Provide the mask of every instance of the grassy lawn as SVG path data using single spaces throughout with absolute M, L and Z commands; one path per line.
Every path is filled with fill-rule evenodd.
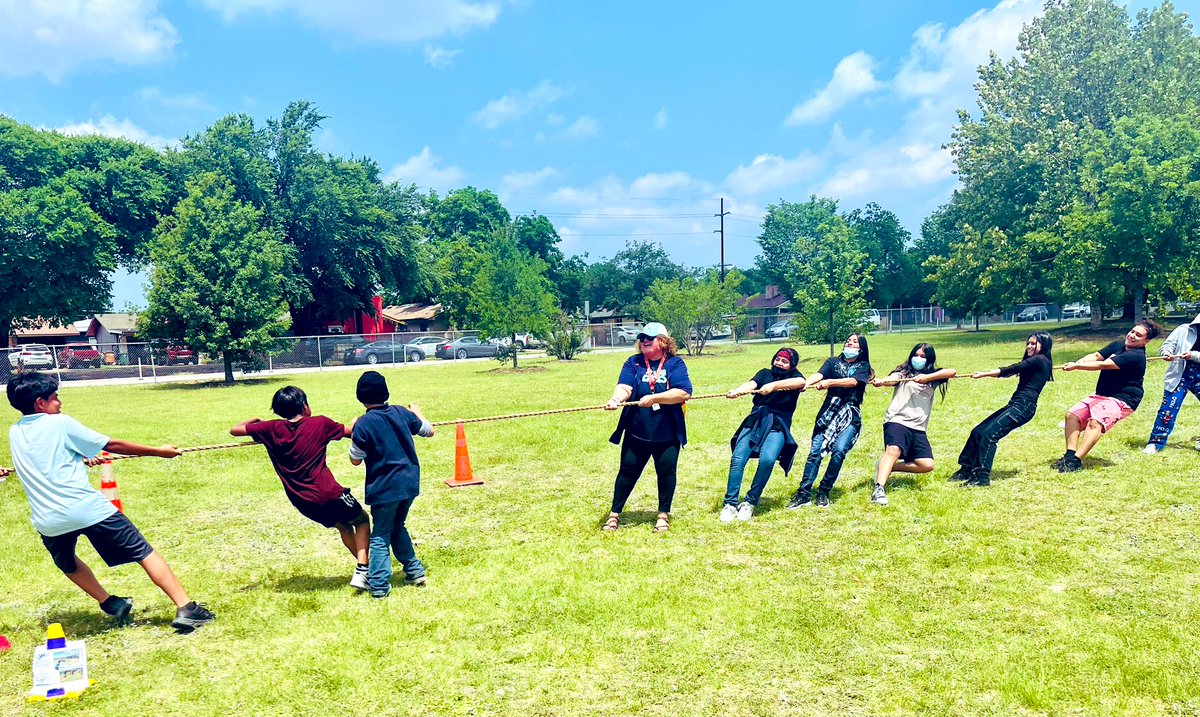
M 373 601 L 347 587 L 353 563 L 333 533 L 301 518 L 288 503 L 263 451 L 253 448 L 119 463 L 117 474 L 126 511 L 170 563 L 194 598 L 208 603 L 218 622 L 183 637 L 168 628 L 173 607 L 136 566 L 96 570 L 112 593 L 135 596 L 134 625 L 112 630 L 96 605 L 56 571 L 28 521 L 28 508 L 15 477 L 0 486 L 0 630 L 14 645 L 0 660 L 0 714 L 175 715 L 395 714 L 508 715 L 828 715 L 930 714 L 1200 715 L 1200 574 L 1196 560 L 1200 405 L 1190 399 L 1166 453 L 1141 455 L 1161 394 L 1164 364 L 1151 361 L 1142 408 L 1101 441 L 1083 472 L 1062 476 L 1049 467 L 1063 452 L 1061 423 L 1065 409 L 1094 388 L 1095 373 L 1060 374 L 1045 390 L 1036 419 L 1000 444 L 991 488 L 968 491 L 946 481 L 971 427 L 1008 400 L 1016 380 L 957 380 L 935 408 L 929 432 L 938 466 L 934 474 L 891 482 L 887 509 L 868 504 L 871 469 L 882 447 L 881 420 L 892 391 L 868 388 L 863 437 L 848 458 L 829 511 L 782 509 L 800 479 L 804 447 L 790 478 L 777 470 L 754 521 L 726 526 L 717 522 L 728 464 L 730 435 L 749 408 L 749 399 L 698 401 L 688 408 L 689 446 L 683 451 L 671 533 L 651 535 L 656 498 L 652 469 L 643 476 L 615 535 L 599 531 L 610 500 L 619 449 L 606 442 L 617 417 L 600 411 L 467 426 L 473 469 L 486 486 L 452 490 L 441 484 L 453 471 L 453 428 L 420 442 L 424 486 L 409 523 L 431 583 L 424 589 L 398 587 L 387 601 Z M 386 369 L 395 402 L 417 402 L 433 421 L 602 403 L 611 393 L 623 353 L 568 363 L 528 362 L 535 370 L 514 374 L 489 363 Z M 65 387 L 63 410 L 99 430 L 142 442 L 185 446 L 225 442 L 234 421 L 268 414 L 270 397 L 288 379 L 274 378 L 232 386 Z M 32 649 L 56 620 L 71 638 L 87 638 L 94 686 L 78 703 L 25 706 Z M 940 363 L 966 373 L 1014 362 L 1030 326 L 976 333 L 930 332 Z M 697 394 L 726 391 L 767 365 L 775 346 L 758 343 L 687 361 Z M 358 371 L 296 376 L 316 411 L 347 422 L 361 411 L 353 396 Z M 874 365 L 882 374 L 902 361 L 918 334 L 872 338 Z M 1056 364 L 1093 351 L 1127 327 L 1102 334 L 1056 335 Z M 362 473 L 348 464 L 345 441 L 331 448 L 330 464 L 339 480 L 362 497 Z M 796 413 L 797 438 L 806 443 L 820 395 L 807 395 Z M 816 371 L 828 349 L 800 346 L 804 373 Z M 101 565 L 85 540 L 80 555 Z

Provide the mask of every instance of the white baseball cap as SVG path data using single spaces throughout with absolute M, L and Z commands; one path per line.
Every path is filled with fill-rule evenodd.
M 639 332 L 638 336 L 639 340 L 643 336 L 652 337 L 656 337 L 660 336 L 669 337 L 670 335 L 667 329 L 663 324 L 656 322 L 652 322 L 645 325 Z

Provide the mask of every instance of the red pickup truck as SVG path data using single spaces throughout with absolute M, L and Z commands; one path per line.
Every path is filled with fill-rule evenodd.
M 58 361 L 60 366 L 71 368 L 80 368 L 87 367 L 98 368 L 102 361 L 102 355 L 99 350 L 89 344 L 66 344 L 58 353 Z
M 183 364 L 198 364 L 198 356 L 191 348 L 181 345 L 169 345 L 162 351 L 161 355 L 165 363 L 169 365 L 178 363 Z

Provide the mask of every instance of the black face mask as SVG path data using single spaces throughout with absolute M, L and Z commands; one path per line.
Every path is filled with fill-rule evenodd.
M 773 364 L 771 369 L 773 377 L 779 379 L 783 378 L 787 376 L 791 373 L 791 369 L 781 369 Z

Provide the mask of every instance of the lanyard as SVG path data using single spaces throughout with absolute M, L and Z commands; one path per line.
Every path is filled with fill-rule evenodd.
M 657 372 L 661 371 L 665 362 L 665 357 L 660 359 L 657 369 L 651 370 L 649 359 L 643 356 L 645 362 L 647 373 L 647 379 L 651 393 L 655 393 L 655 380 Z M 668 379 L 667 384 L 669 390 L 669 381 Z

